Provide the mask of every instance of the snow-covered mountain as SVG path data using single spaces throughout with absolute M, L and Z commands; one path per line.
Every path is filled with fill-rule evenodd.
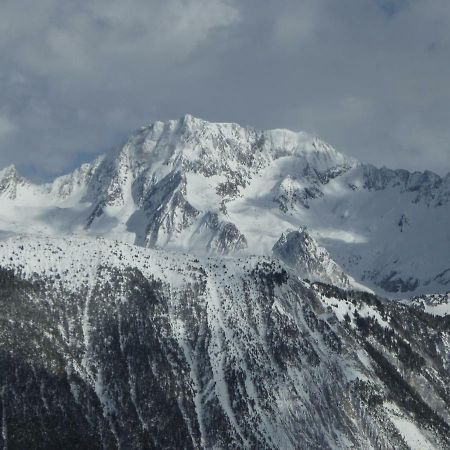
M 234 124 L 214 124 L 187 115 L 178 121 L 157 122 L 134 133 L 123 146 L 49 183 L 36 185 L 9 167 L 0 172 L 0 449 L 274 449 L 449 449 L 450 430 L 450 296 L 450 218 L 450 174 L 443 178 L 430 172 L 416 173 L 369 166 L 344 156 L 316 137 L 284 130 L 259 131 Z
M 443 178 L 431 172 L 415 173 L 370 166 L 343 155 L 316 137 L 284 130 L 259 131 L 234 124 L 210 123 L 188 115 L 178 121 L 156 122 L 135 132 L 124 145 L 65 176 L 43 185 L 35 185 L 18 175 L 13 166 L 0 172 L 0 230 L 4 233 L 36 233 L 46 235 L 67 235 L 76 234 L 102 236 L 141 246 L 193 252 L 197 254 L 241 254 L 270 255 L 275 244 L 286 230 L 307 226 L 310 234 L 338 265 L 355 280 L 384 295 L 400 297 L 411 294 L 444 292 L 450 287 L 450 174 Z
M 301 280 L 295 272 L 276 260 L 262 256 L 195 256 L 172 251 L 148 249 L 102 238 L 43 238 L 33 237 L 13 237 L 0 242 L 0 415 L 2 423 L 0 447 L 26 449 L 68 448 L 111 449 L 321 449 L 447 449 L 450 445 L 450 393 L 448 383 L 450 343 L 450 316 L 427 311 L 417 302 L 406 303 L 384 300 L 374 295 Z

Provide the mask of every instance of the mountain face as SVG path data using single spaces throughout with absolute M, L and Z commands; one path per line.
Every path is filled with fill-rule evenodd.
M 403 170 L 379 169 L 348 158 L 315 137 L 286 130 L 259 131 L 234 124 L 214 124 L 188 115 L 177 121 L 158 122 L 137 131 L 126 143 L 105 156 L 45 185 L 34 185 L 18 175 L 13 167 L 0 172 L 0 229 L 5 233 L 38 233 L 46 235 L 80 234 L 106 237 L 149 248 L 163 248 L 199 254 L 271 255 L 272 248 L 286 230 L 307 226 L 310 234 L 338 265 L 356 281 L 383 295 L 397 297 L 447 291 L 450 285 L 450 263 L 446 249 L 450 248 L 450 236 L 447 224 L 450 220 L 450 174 L 443 178 L 431 172 L 413 173 Z
M 15 237 L 0 242 L 0 364 L 2 433 L 0 443 L 7 449 L 89 448 L 128 449 L 161 448 L 344 449 L 444 449 L 450 446 L 450 394 L 448 382 L 450 343 L 450 316 L 437 314 L 417 302 L 401 303 L 386 300 L 371 294 L 301 280 L 294 271 L 272 259 L 260 256 L 234 258 L 195 256 L 143 248 L 103 239 Z M 434 302 L 448 306 L 448 296 L 435 296 Z

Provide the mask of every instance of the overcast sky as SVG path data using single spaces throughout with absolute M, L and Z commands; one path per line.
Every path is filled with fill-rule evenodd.
M 66 171 L 119 143 L 135 129 L 159 119 L 178 118 L 187 113 L 212 121 L 230 121 L 261 128 L 287 128 L 315 133 L 339 150 L 361 160 L 395 168 L 430 169 L 442 174 L 450 170 L 450 0 L 60 0 L 0 0 L 0 167 L 15 162 L 26 175 L 43 179 Z

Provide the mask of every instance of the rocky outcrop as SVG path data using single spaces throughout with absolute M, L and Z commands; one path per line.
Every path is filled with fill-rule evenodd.
M 16 199 L 18 186 L 25 186 L 30 183 L 19 175 L 15 166 L 12 165 L 0 171 L 0 195 L 12 200 Z
M 191 237 L 193 241 L 192 245 L 199 250 L 214 254 L 224 255 L 236 253 L 247 248 L 247 241 L 245 237 L 232 222 L 225 221 L 220 219 L 218 213 L 207 212 L 200 222 L 198 227 Z
M 351 284 L 349 277 L 344 272 L 332 259 L 329 254 L 324 248 L 319 246 L 312 236 L 308 232 L 304 227 L 297 230 L 289 230 L 283 233 L 272 249 L 273 255 L 281 260 L 288 266 L 298 273 L 300 277 L 308 279 L 312 281 L 320 281 L 344 288 L 350 288 Z

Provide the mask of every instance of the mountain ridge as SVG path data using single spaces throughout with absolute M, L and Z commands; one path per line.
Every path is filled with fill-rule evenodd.
M 45 234 L 72 234 L 97 235 L 145 246 L 203 253 L 270 254 L 272 247 L 286 229 L 307 226 L 313 236 L 355 280 L 384 295 L 397 296 L 445 291 L 450 284 L 450 277 L 445 276 L 450 266 L 442 250 L 450 239 L 443 225 L 450 217 L 450 174 L 443 178 L 429 171 L 411 173 L 405 170 L 378 169 L 343 155 L 316 137 L 281 129 L 261 131 L 231 123 L 215 124 L 187 115 L 181 119 L 154 123 L 137 131 L 121 146 L 53 182 L 36 186 L 14 173 L 0 178 L 0 229 L 4 232 L 35 232 Z M 420 234 L 423 244 L 414 239 L 415 232 Z M 421 255 L 423 262 L 413 262 Z

